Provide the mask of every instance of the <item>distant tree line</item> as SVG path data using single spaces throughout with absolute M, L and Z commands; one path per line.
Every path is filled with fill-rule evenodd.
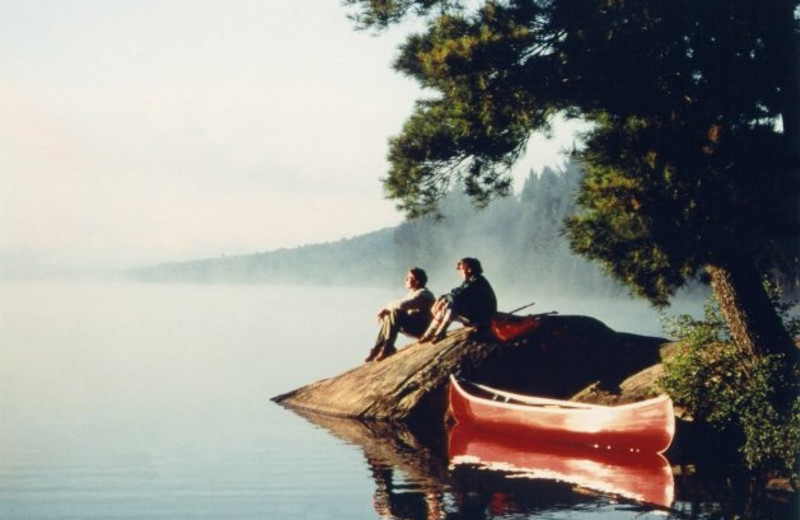
M 396 286 L 401 283 L 405 270 L 412 266 L 420 266 L 426 269 L 435 290 L 444 291 L 460 283 L 454 268 L 457 260 L 464 256 L 474 256 L 482 261 L 488 278 L 499 288 L 519 294 L 584 295 L 627 298 L 628 290 L 605 274 L 598 265 L 571 251 L 564 230 L 564 220 L 577 212 L 574 197 L 583 176 L 581 168 L 574 162 L 567 162 L 562 170 L 546 168 L 541 172 L 530 171 L 519 193 L 497 200 L 484 209 L 477 209 L 462 191 L 452 190 L 440 203 L 440 216 L 427 216 L 407 221 L 400 225 L 337 241 L 239 256 L 231 256 L 149 266 L 129 271 L 127 275 L 139 280 L 158 282 L 223 283 L 259 283 L 301 285 Z M 798 277 L 784 274 L 778 281 L 787 295 L 797 295 Z
M 418 264 L 427 267 L 433 278 L 457 282 L 454 268 L 457 258 L 474 255 L 482 261 L 488 278 L 496 285 L 518 292 L 546 292 L 550 294 L 588 294 L 614 296 L 624 292 L 620 285 L 610 279 L 595 265 L 571 252 L 563 231 L 565 218 L 575 212 L 574 195 L 582 176 L 580 168 L 570 161 L 561 172 L 548 168 L 540 173 L 531 171 L 518 194 L 500 199 L 483 209 L 477 211 L 469 198 L 460 191 L 453 191 L 439 203 L 441 216 L 428 216 L 406 222 L 397 228 L 394 238 L 401 264 Z
M 395 262 L 392 256 L 394 228 L 388 228 L 356 237 L 333 242 L 238 256 L 228 256 L 184 262 L 166 263 L 134 269 L 127 272 L 128 277 L 138 280 L 153 282 L 230 283 L 262 283 L 296 285 L 382 285 L 395 272 Z
M 138 280 L 219 283 L 319 284 L 381 286 L 399 284 L 406 269 L 411 266 L 420 266 L 426 269 L 438 289 L 445 290 L 459 283 L 454 267 L 458 257 L 475 256 L 481 260 L 491 281 L 498 286 L 515 288 L 518 292 L 546 290 L 550 292 L 616 295 L 623 290 L 596 266 L 572 253 L 563 234 L 563 220 L 575 211 L 573 198 L 583 173 L 575 163 L 567 163 L 563 170 L 546 169 L 541 172 L 531 171 L 519 193 L 502 199 L 484 209 L 477 209 L 461 191 L 454 190 L 440 202 L 440 216 L 427 216 L 405 222 L 399 226 L 333 242 L 253 254 L 156 265 L 133 270 L 129 274 Z

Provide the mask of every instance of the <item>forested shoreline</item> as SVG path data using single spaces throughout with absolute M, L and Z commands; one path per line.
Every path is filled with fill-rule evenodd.
M 519 193 L 495 201 L 483 209 L 477 209 L 461 191 L 454 190 L 440 203 L 441 217 L 427 216 L 405 222 L 398 226 L 332 242 L 252 254 L 155 265 L 129 271 L 127 275 L 139 280 L 158 282 L 302 284 L 317 285 L 323 284 L 373 286 L 399 285 L 405 271 L 409 266 L 421 266 L 428 271 L 432 281 L 438 280 L 444 288 L 457 283 L 454 266 L 457 259 L 464 256 L 476 256 L 483 262 L 487 274 L 496 285 L 511 287 L 522 292 L 527 288 L 565 293 L 588 293 L 607 296 L 624 294 L 625 290 L 605 275 L 599 267 L 571 252 L 563 230 L 563 220 L 575 211 L 574 194 L 582 175 L 578 166 L 570 162 L 561 170 L 546 168 L 541 172 L 530 171 Z
M 395 287 L 401 285 L 405 270 L 412 266 L 424 267 L 437 290 L 445 290 L 459 283 L 454 268 L 456 260 L 464 256 L 474 256 L 480 259 L 493 284 L 520 294 L 545 292 L 549 294 L 629 298 L 628 290 L 610 277 L 598 265 L 571 251 L 564 230 L 564 219 L 577 211 L 574 195 L 584 174 L 576 162 L 567 162 L 562 169 L 545 168 L 541 173 L 531 170 L 518 193 L 494 201 L 485 208 L 478 210 L 462 191 L 454 190 L 440 202 L 440 217 L 431 215 L 406 221 L 400 225 L 337 241 L 249 254 L 153 265 L 127 271 L 126 276 L 140 281 L 159 282 L 374 286 Z M 797 281 L 783 279 L 783 286 L 787 293 L 794 293 Z

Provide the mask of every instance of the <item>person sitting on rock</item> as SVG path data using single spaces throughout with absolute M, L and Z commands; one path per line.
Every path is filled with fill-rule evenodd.
M 381 326 L 374 345 L 365 361 L 380 361 L 396 352 L 395 342 L 399 332 L 417 339 L 428 327 L 432 318 L 431 308 L 435 300 L 433 293 L 426 286 L 428 278 L 424 270 L 415 266 L 408 271 L 405 282 L 406 287 L 409 291 L 405 297 L 399 300 L 388 303 L 377 312 L 377 319 Z
M 497 311 L 497 302 L 495 294 L 491 286 L 484 276 L 482 267 L 478 259 L 469 257 L 460 259 L 456 266 L 463 278 L 463 283 L 438 299 L 433 306 L 433 319 L 429 327 L 420 339 L 420 342 L 429 341 L 440 341 L 444 336 L 451 321 L 458 321 L 467 325 L 479 327 L 488 323 Z

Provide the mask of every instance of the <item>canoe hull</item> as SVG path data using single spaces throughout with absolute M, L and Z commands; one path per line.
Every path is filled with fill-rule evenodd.
M 458 380 L 451 376 L 450 393 L 450 410 L 457 422 L 508 435 L 527 436 L 543 441 L 589 446 L 597 448 L 661 453 L 668 448 L 674 435 L 675 421 L 672 400 L 666 395 L 628 405 L 612 406 L 585 405 L 563 401 L 532 398 Z

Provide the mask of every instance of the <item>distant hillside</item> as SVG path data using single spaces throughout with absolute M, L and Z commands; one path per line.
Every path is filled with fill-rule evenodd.
M 366 285 L 379 285 L 398 278 L 397 271 L 405 268 L 396 266 L 397 254 L 394 243 L 395 228 L 387 228 L 360 236 L 332 242 L 246 255 L 155 265 L 129 271 L 128 275 L 138 280 L 160 282 L 169 281 L 215 283 L 277 283 L 323 285 L 329 284 Z
M 557 294 L 578 293 L 610 296 L 623 292 L 619 285 L 609 280 L 597 266 L 572 253 L 563 234 L 563 220 L 575 211 L 573 196 L 583 173 L 572 164 L 561 172 L 548 169 L 539 174 L 531 172 L 520 193 L 494 202 L 483 210 L 476 210 L 462 193 L 455 191 L 443 200 L 441 206 L 442 218 L 426 217 L 356 237 L 333 242 L 247 255 L 158 265 L 135 270 L 128 273 L 139 280 L 217 283 L 272 283 L 395 286 L 409 267 L 420 266 L 428 271 L 434 288 L 442 292 L 460 283 L 453 267 L 462 256 L 474 256 L 480 258 L 492 285 L 526 291 L 530 288 L 553 291 Z
M 128 276 L 138 280 L 157 282 L 221 283 L 369 286 L 400 288 L 405 270 L 413 266 L 423 267 L 428 272 L 431 289 L 438 295 L 461 283 L 454 267 L 458 259 L 467 255 L 479 258 L 492 285 L 500 292 L 525 296 L 546 294 L 550 297 L 628 297 L 628 291 L 606 275 L 598 265 L 572 253 L 563 231 L 564 220 L 576 211 L 574 196 L 583 174 L 575 164 L 567 164 L 563 172 L 546 169 L 542 173 L 531 172 L 518 194 L 494 201 L 485 209 L 477 211 L 461 191 L 454 191 L 440 203 L 443 218 L 427 217 L 405 222 L 401 225 L 338 241 L 259 253 L 149 266 L 127 272 Z M 786 293 L 796 298 L 799 277 L 795 276 L 781 281 Z

